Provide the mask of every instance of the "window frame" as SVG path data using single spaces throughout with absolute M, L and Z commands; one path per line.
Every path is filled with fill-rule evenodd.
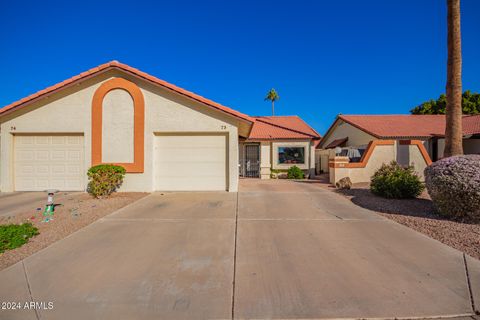
M 307 151 L 305 146 L 297 146 L 293 145 L 291 146 L 283 145 L 285 146 L 280 145 L 276 147 L 277 159 L 277 165 L 306 165 L 306 155 Z M 284 162 L 280 162 L 280 149 L 303 149 L 302 160 L 302 162 L 290 163 Z

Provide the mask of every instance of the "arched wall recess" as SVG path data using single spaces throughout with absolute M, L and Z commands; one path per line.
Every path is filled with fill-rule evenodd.
M 105 82 L 95 91 L 92 102 L 92 166 L 102 164 L 102 132 L 103 110 L 103 101 L 107 93 L 115 89 L 122 89 L 129 93 L 132 98 L 134 107 L 134 128 L 133 132 L 134 136 L 134 143 L 133 147 L 134 153 L 134 159 L 133 163 L 113 163 L 124 167 L 128 173 L 144 173 L 144 131 L 145 111 L 143 94 L 137 85 L 134 83 L 122 78 L 114 78 Z

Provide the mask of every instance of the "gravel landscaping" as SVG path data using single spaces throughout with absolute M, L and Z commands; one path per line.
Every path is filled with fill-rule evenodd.
M 375 211 L 381 215 L 411 228 L 441 242 L 459 250 L 475 258 L 480 259 L 480 224 L 466 221 L 456 221 L 439 216 L 435 211 L 433 204 L 427 192 L 423 192 L 417 199 L 386 199 L 375 195 L 370 192 L 368 183 L 356 184 L 349 190 L 335 190 L 351 200 L 354 204 L 370 210 Z M 322 186 L 334 191 L 335 189 L 324 185 Z
M 82 228 L 88 225 L 102 217 L 146 196 L 148 193 L 126 193 L 114 193 L 111 197 L 103 199 L 95 199 L 86 193 L 77 193 L 62 197 L 55 209 L 55 213 L 52 221 L 47 222 L 43 222 L 44 218 L 43 213 L 44 207 L 31 209 L 17 212 L 13 215 L 0 217 L 0 225 L 15 223 L 16 224 L 26 222 L 30 222 L 39 229 L 40 234 L 30 239 L 28 243 L 19 248 L 13 250 L 9 250 L 0 255 L 0 270 L 1 270 L 19 261 Z

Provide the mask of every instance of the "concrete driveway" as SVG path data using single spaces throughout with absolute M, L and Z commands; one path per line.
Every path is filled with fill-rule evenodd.
M 467 257 L 453 249 L 351 203 L 342 197 L 311 184 L 286 181 L 242 180 L 240 193 L 155 193 L 108 216 L 0 273 L 0 301 L 19 301 L 53 302 L 52 310 L 0 310 L 0 319 L 214 319 L 247 318 L 252 319 L 375 318 L 462 317 L 472 319 L 472 302 L 478 308 L 480 304 L 480 261 Z M 467 282 L 466 265 L 471 286 Z

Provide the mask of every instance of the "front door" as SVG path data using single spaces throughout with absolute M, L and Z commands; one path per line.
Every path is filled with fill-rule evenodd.
M 241 161 L 240 166 L 240 175 L 244 177 L 250 177 L 255 178 L 259 177 L 260 171 L 260 152 L 258 144 L 244 144 L 244 150 L 243 157 L 239 160 Z

